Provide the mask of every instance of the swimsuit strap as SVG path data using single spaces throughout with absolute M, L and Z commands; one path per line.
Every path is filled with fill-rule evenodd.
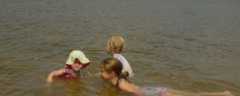
M 118 79 L 115 86 L 120 89 L 119 84 L 120 84 L 120 80 L 123 78 L 118 78 Z
M 120 79 L 118 77 L 118 79 L 115 86 L 118 88 L 119 88 L 119 83 Z
M 125 78 L 121 77 L 119 77 L 115 85 L 116 87 L 120 89 L 119 85 L 121 80 L 123 79 L 129 82 L 131 82 Z

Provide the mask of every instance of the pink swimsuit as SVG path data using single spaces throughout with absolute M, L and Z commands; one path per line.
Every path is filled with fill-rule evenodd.
M 62 75 L 58 76 L 59 78 L 66 79 L 77 79 L 77 72 L 79 71 L 75 71 L 72 67 L 71 65 L 67 64 L 66 65 L 64 69 L 64 73 Z M 85 64 L 77 63 L 82 66 L 81 69 L 86 68 L 89 64 L 90 63 L 86 64 Z
M 57 77 L 64 79 L 76 79 L 77 77 L 76 71 L 73 70 L 71 66 L 72 65 L 67 65 L 66 63 L 66 67 L 64 69 L 64 74 L 63 74 Z

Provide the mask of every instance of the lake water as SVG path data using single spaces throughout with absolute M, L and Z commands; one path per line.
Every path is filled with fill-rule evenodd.
M 240 11 L 240 0 L 0 0 L 0 73 L 0 95 L 3 96 L 128 96 L 130 95 L 116 89 L 98 77 L 90 75 L 99 72 L 99 62 L 103 59 L 110 56 L 103 51 L 108 38 L 113 35 L 122 35 L 126 40 L 127 46 L 123 54 L 130 62 L 136 74 L 132 81 L 141 86 L 165 86 L 176 89 L 194 92 L 209 91 L 219 91 L 228 90 L 240 96 L 240 38 Z M 63 67 L 70 49 L 82 49 L 92 62 L 91 66 L 82 72 L 83 78 L 80 80 L 68 82 L 57 82 L 52 85 L 46 85 L 45 81 L 48 73 L 56 69 Z

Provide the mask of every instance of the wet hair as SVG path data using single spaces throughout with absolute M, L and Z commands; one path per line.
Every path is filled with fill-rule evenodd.
M 106 48 L 108 52 L 117 53 L 121 53 L 123 51 L 124 45 L 125 42 L 123 37 L 121 36 L 112 36 L 108 41 L 107 43 L 107 47 Z
M 118 76 L 116 77 L 127 79 L 127 74 L 126 73 L 122 73 L 122 69 L 123 69 L 122 63 L 118 60 L 114 58 L 106 58 L 108 59 L 104 59 L 102 62 L 101 69 L 104 71 L 109 73 L 113 72 Z

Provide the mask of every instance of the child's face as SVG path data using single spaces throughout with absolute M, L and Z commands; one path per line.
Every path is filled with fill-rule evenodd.
M 78 71 L 83 67 L 79 64 L 72 64 L 72 68 L 76 71 Z
M 73 65 L 72 63 L 72 67 L 75 71 L 79 71 L 82 67 L 81 63 L 77 58 L 74 63 Z
M 111 73 L 104 71 L 101 72 L 101 77 L 106 80 L 110 80 L 114 77 L 114 73 L 112 71 Z
M 109 46 L 108 45 L 105 47 L 105 51 L 109 54 L 112 54 L 113 53 Z

